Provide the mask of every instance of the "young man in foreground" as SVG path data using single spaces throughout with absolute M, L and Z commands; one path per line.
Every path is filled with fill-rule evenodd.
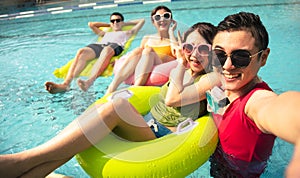
M 213 41 L 214 61 L 215 67 L 219 73 L 222 83 L 223 94 L 227 97 L 227 102 L 223 106 L 223 111 L 219 108 L 211 106 L 212 114 L 218 128 L 219 136 L 219 144 L 216 151 L 211 158 L 211 176 L 216 177 L 260 177 L 267 165 L 267 161 L 272 152 L 272 150 L 276 136 L 299 147 L 300 129 L 300 114 L 299 110 L 300 102 L 300 92 L 286 92 L 279 95 L 275 94 L 263 80 L 258 77 L 258 72 L 266 63 L 270 50 L 268 47 L 268 34 L 258 15 L 244 12 L 227 16 L 218 26 L 218 31 Z M 288 177 L 300 176 L 295 167 L 299 166 L 299 153 L 299 149 L 295 149 L 295 154 L 287 173 Z M 207 95 L 208 103 L 212 103 L 213 99 Z

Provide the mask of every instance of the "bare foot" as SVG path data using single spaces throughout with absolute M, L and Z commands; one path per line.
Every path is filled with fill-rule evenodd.
M 57 84 L 53 82 L 46 82 L 45 84 L 45 88 L 49 93 L 53 94 L 65 92 L 69 90 L 69 85 L 65 84 Z
M 93 83 L 93 82 L 88 81 L 90 80 L 85 81 L 85 80 L 78 79 L 77 82 L 78 85 L 81 90 L 86 92 Z

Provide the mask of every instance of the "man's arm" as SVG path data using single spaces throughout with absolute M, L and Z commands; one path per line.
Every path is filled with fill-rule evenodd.
M 138 32 L 143 26 L 145 22 L 145 20 L 143 19 L 135 19 L 137 20 L 132 20 L 127 22 L 126 21 L 124 25 L 134 25 L 134 27 L 130 30 L 127 32 L 131 35 L 138 33 Z
M 88 25 L 92 30 L 95 34 L 102 36 L 104 36 L 105 32 L 98 28 L 103 27 L 110 27 L 110 24 L 101 22 L 89 22 Z
M 290 91 L 277 95 L 271 91 L 263 90 L 257 90 L 251 97 L 246 105 L 245 112 L 249 117 L 253 119 L 256 124 L 263 132 L 267 133 L 271 133 L 279 137 L 284 140 L 289 142 L 295 144 L 298 138 L 300 138 L 300 92 Z
M 271 133 L 279 137 L 284 140 L 289 142 L 295 145 L 294 153 L 292 158 L 286 170 L 286 177 L 289 178 L 300 177 L 300 171 L 299 169 L 300 165 L 300 92 L 290 91 L 277 95 L 275 93 L 268 91 L 261 91 L 259 90 L 253 94 L 249 100 L 248 114 L 254 121 L 259 128 L 266 133 Z M 246 107 L 247 109 L 248 102 Z
M 300 139 L 299 137 L 297 142 L 296 142 L 293 156 L 286 170 L 285 176 L 287 177 L 285 178 L 295 178 L 300 177 L 300 171 L 299 166 L 300 168 Z

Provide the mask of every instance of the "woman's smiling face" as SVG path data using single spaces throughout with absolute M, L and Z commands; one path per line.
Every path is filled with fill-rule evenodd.
M 154 26 L 160 31 L 164 31 L 168 30 L 170 25 L 172 21 L 171 18 L 167 19 L 166 19 L 162 17 L 164 13 L 168 12 L 164 9 L 160 9 L 153 15 L 160 15 L 161 17 L 162 18 L 158 21 L 157 21 L 153 19 L 152 18 Z
M 209 63 L 209 57 L 207 56 L 201 56 L 197 51 L 197 49 L 196 49 L 189 55 L 185 54 L 185 57 L 189 62 L 190 69 L 194 72 L 197 73 L 201 72 L 208 67 Z M 186 43 L 193 44 L 191 45 L 196 46 L 200 44 L 208 44 L 204 38 L 200 35 L 198 31 L 195 30 L 188 35 L 185 42 Z M 208 72 L 207 70 L 206 72 Z

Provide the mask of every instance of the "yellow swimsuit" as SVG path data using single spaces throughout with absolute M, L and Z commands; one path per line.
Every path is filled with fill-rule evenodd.
M 166 56 L 173 57 L 174 57 L 171 50 L 171 46 L 170 45 L 156 46 L 151 46 L 147 44 L 146 43 L 146 47 L 151 47 L 156 53 L 159 57 L 161 59 L 165 58 Z

